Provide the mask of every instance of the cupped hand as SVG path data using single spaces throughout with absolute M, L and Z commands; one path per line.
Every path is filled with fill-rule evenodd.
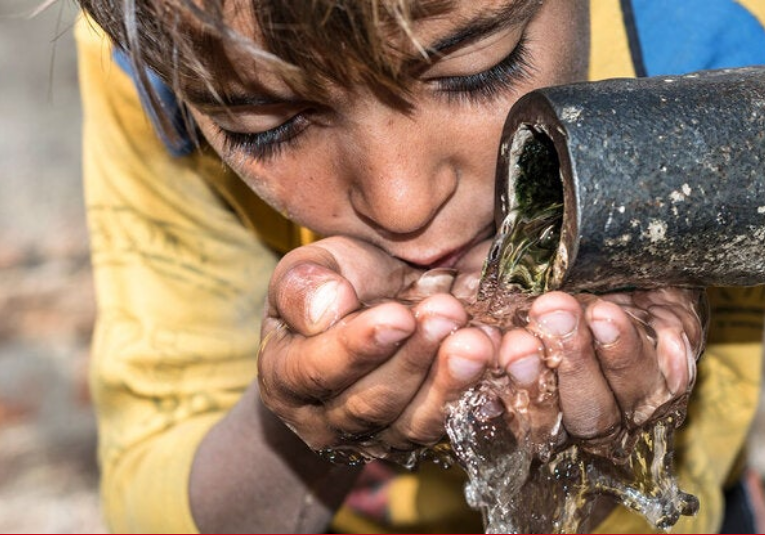
M 608 451 L 614 441 L 645 424 L 660 418 L 686 398 L 695 381 L 696 361 L 702 350 L 704 333 L 703 290 L 665 288 L 656 290 L 594 296 L 583 294 L 574 296 L 561 292 L 551 292 L 536 298 L 528 312 L 528 326 L 504 332 L 499 352 L 499 362 L 518 389 L 526 389 L 531 395 L 530 416 L 537 435 L 556 432 L 559 443 L 575 441 L 594 451 Z M 557 369 L 558 404 L 551 404 L 538 391 L 539 375 L 549 368 Z M 553 430 L 560 413 L 562 426 Z
M 492 363 L 496 353 L 495 344 L 483 330 L 468 326 L 468 316 L 460 300 L 442 291 L 438 283 L 411 305 L 393 299 L 409 290 L 423 272 L 366 243 L 338 236 L 292 251 L 278 264 L 270 284 L 259 358 L 259 381 L 263 402 L 315 451 L 354 443 L 370 448 L 369 455 L 378 456 L 386 449 L 405 450 L 435 443 L 444 435 L 444 406 L 473 384 Z M 445 288 L 452 286 L 447 275 Z

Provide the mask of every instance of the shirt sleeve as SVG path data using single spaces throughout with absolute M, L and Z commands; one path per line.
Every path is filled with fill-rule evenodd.
M 91 21 L 81 18 L 76 27 L 84 118 L 83 161 L 86 201 L 98 310 L 92 353 L 90 380 L 99 427 L 99 460 L 102 472 L 102 497 L 107 524 L 113 532 L 196 532 L 188 501 L 188 481 L 193 456 L 201 439 L 238 399 L 256 375 L 256 359 L 263 302 L 276 256 L 257 240 L 218 193 L 215 180 L 231 180 L 231 173 L 216 157 L 201 151 L 179 158 L 170 157 L 144 113 L 131 80 L 113 63 L 109 42 Z

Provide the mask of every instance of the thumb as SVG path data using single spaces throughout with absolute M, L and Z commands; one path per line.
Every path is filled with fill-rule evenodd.
M 282 320 L 293 331 L 305 336 L 311 336 L 325 331 L 341 319 L 361 306 L 355 291 L 349 282 L 336 272 L 324 266 L 310 262 L 301 262 L 283 270 L 277 271 L 272 279 L 269 289 L 269 299 L 268 316 Z

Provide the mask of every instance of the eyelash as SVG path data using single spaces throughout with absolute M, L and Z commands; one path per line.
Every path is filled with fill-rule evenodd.
M 437 91 L 451 101 L 464 101 L 470 103 L 481 103 L 490 102 L 508 88 L 528 75 L 531 65 L 528 58 L 526 37 L 522 37 L 514 49 L 496 65 L 484 71 L 471 75 L 439 78 L 432 81 L 436 86 Z M 305 112 L 301 112 L 275 128 L 255 133 L 240 133 L 218 128 L 219 132 L 223 137 L 223 148 L 230 152 L 244 152 L 258 159 L 266 160 L 275 158 L 297 141 L 301 132 L 310 125 Z
M 218 131 L 223 137 L 223 149 L 229 152 L 244 152 L 259 159 L 264 160 L 275 158 L 292 144 L 297 142 L 299 135 L 309 124 L 305 111 L 301 112 L 276 127 L 262 132 L 248 133 L 233 132 L 218 127 Z
M 510 53 L 498 63 L 487 70 L 471 75 L 439 78 L 431 81 L 436 85 L 436 90 L 449 100 L 465 101 L 469 103 L 487 103 L 500 96 L 502 92 L 529 75 L 531 65 L 528 55 L 527 40 L 525 35 Z

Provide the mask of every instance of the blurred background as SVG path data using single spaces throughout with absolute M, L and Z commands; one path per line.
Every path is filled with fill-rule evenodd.
M 105 533 L 98 510 L 95 452 L 96 435 L 87 392 L 87 360 L 94 313 L 94 301 L 80 179 L 80 108 L 71 25 L 77 12 L 71 0 L 60 0 L 38 16 L 28 18 L 42 0 L 0 0 L 0 533 Z M 753 464 L 765 475 L 765 402 L 752 437 Z
M 39 16 L 28 18 L 41 0 L 0 0 L 0 533 L 104 533 L 98 508 L 95 454 L 95 428 L 87 394 L 86 371 L 94 306 L 80 178 L 80 109 L 73 38 L 71 28 L 76 11 L 72 0 L 60 0 Z

